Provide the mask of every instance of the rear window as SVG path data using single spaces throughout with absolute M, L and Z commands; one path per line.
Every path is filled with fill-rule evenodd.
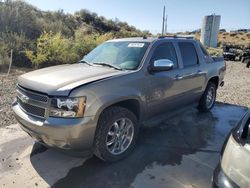
M 179 43 L 178 43 L 180 50 L 183 62 L 183 66 L 186 67 L 194 66 L 195 65 L 199 64 L 197 55 L 196 50 L 193 44 L 189 42 L 181 42 Z

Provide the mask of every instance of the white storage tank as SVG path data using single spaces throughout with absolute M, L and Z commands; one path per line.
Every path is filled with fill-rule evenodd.
M 208 47 L 217 47 L 218 41 L 218 36 L 220 24 L 221 17 L 222 16 L 213 14 L 214 15 L 205 16 L 203 20 L 201 31 L 201 39 L 200 39 L 202 44 Z

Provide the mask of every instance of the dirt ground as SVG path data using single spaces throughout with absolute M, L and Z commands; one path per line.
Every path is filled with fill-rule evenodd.
M 227 72 L 225 78 L 225 83 L 224 87 L 220 87 L 218 91 L 217 101 L 249 107 L 250 109 L 250 69 L 246 68 L 245 64 L 238 62 L 227 62 Z M 15 89 L 17 78 L 20 75 L 31 70 L 25 69 L 14 69 L 8 77 L 4 74 L 0 72 L 0 127 L 7 126 L 16 123 L 11 109 L 11 105 L 15 96 Z
M 247 65 L 240 62 L 227 62 L 227 69 L 225 79 L 225 84 L 224 86 L 219 88 L 217 97 L 217 101 L 225 102 L 226 103 L 239 105 L 244 106 L 250 108 L 250 69 L 245 67 Z
M 8 77 L 0 74 L 0 127 L 0 175 L 0 187 L 9 187 L 13 188 L 32 187 L 44 188 L 49 187 L 55 188 L 70 187 L 102 187 L 123 188 L 132 187 L 136 188 L 145 187 L 174 187 L 211 187 L 211 178 L 214 170 L 219 161 L 220 151 L 225 139 L 229 132 L 242 117 L 246 110 L 245 106 L 250 107 L 250 69 L 245 68 L 244 64 L 237 62 L 227 62 L 227 74 L 225 78 L 225 87 L 219 88 L 217 102 L 215 106 L 211 112 L 203 114 L 199 113 L 195 108 L 186 111 L 165 121 L 154 128 L 142 129 L 138 141 L 136 149 L 126 158 L 116 163 L 108 164 L 103 162 L 95 157 L 89 158 L 75 158 L 44 147 L 37 143 L 22 130 L 15 121 L 12 114 L 11 107 L 12 100 L 15 96 L 15 87 L 17 76 L 28 70 L 16 70 Z
M 78 158 L 67 155 L 54 150 L 43 147 L 37 143 L 29 136 L 16 124 L 0 128 L 0 187 L 7 188 L 45 188 L 49 187 L 56 188 L 82 188 L 86 187 L 103 188 L 153 188 L 163 188 L 167 187 L 176 188 L 211 188 L 211 178 L 214 170 L 219 161 L 220 151 L 224 141 L 229 132 L 242 117 L 247 109 L 240 106 L 226 104 L 217 102 L 212 111 L 208 113 L 200 113 L 194 108 L 185 111 L 167 120 L 153 128 L 146 128 L 141 130 L 136 148 L 127 158 L 115 163 L 105 163 L 95 157 L 87 158 Z
M 15 69 L 12 70 L 9 76 L 7 76 L 7 74 L 0 71 L 0 127 L 2 127 L 10 125 L 14 123 L 16 123 L 11 107 L 11 105 L 16 95 L 15 89 L 17 81 L 17 77 L 20 75 L 25 73 L 29 71 L 29 69 L 20 69 L 20 70 L 15 68 Z

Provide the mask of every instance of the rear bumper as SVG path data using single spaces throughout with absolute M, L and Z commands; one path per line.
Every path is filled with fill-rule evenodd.
M 50 117 L 45 120 L 41 119 L 28 115 L 22 111 L 18 104 L 13 104 L 12 107 L 16 118 L 22 129 L 26 132 L 32 137 L 43 144 L 49 147 L 60 149 L 74 153 L 89 153 L 92 149 L 94 138 L 96 126 L 97 122 L 95 121 L 94 117 L 87 117 L 74 119 L 66 118 L 54 118 Z
M 235 183 L 228 177 L 227 176 L 223 171 L 220 164 L 218 164 L 218 165 L 214 171 L 214 173 L 212 179 L 212 185 L 213 183 L 212 187 L 215 188 L 239 188 L 239 186 Z

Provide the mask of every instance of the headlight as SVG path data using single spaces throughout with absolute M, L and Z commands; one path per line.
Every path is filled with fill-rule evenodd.
M 83 117 L 86 103 L 86 97 L 75 97 L 73 98 L 53 98 L 51 102 L 51 104 L 49 116 L 56 117 L 67 117 L 76 118 Z

